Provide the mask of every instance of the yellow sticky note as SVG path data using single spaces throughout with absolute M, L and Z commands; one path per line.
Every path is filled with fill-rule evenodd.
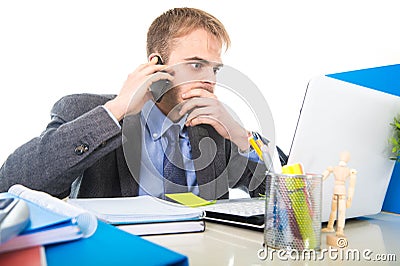
M 196 195 L 191 192 L 186 192 L 188 193 L 180 193 L 170 194 L 166 194 L 167 197 L 183 205 L 190 207 L 196 207 L 203 206 L 215 203 L 216 201 L 217 200 L 212 201 L 208 201 Z

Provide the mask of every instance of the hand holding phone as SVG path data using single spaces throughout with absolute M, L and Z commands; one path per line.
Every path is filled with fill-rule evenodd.
M 160 79 L 162 80 L 155 81 L 150 87 L 150 92 L 152 93 L 153 97 L 153 98 L 156 102 L 160 102 L 163 96 L 171 87 L 171 81 L 170 81 L 166 79 Z M 158 58 L 157 65 L 164 65 L 160 56 L 156 56 L 157 60 Z M 162 71 L 160 72 L 165 72 L 166 74 L 166 71 Z

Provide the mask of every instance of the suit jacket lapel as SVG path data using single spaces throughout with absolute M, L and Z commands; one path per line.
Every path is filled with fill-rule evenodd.
M 122 196 L 137 196 L 139 187 L 138 182 L 139 182 L 139 178 L 141 159 L 141 142 L 142 135 L 140 119 L 140 115 L 132 115 L 124 118 L 122 130 L 122 145 L 118 148 L 116 152 L 117 160 L 117 164 L 120 180 L 121 192 Z
M 216 199 L 224 196 L 228 188 L 228 183 L 225 168 L 225 161 L 224 140 L 211 126 L 203 125 L 192 127 L 188 128 L 189 137 L 192 150 L 192 157 L 196 171 L 197 182 L 198 182 L 200 196 L 206 199 Z M 222 188 L 224 192 L 220 192 Z
M 192 149 L 192 156 L 194 163 L 200 196 L 206 199 L 210 199 L 223 198 L 227 197 L 228 185 L 228 179 L 226 169 L 225 141 L 211 126 L 205 125 L 190 127 L 188 129 L 189 138 Z M 140 119 L 140 115 L 133 115 L 124 118 L 122 134 L 122 139 L 123 145 L 116 150 L 118 173 L 119 171 L 121 191 L 122 196 L 137 196 L 139 188 L 139 177 L 141 161 L 141 144 L 142 135 Z

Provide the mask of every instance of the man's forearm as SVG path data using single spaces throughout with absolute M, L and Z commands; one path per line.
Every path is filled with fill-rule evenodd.
M 18 148 L 15 152 L 11 154 L 3 165 L 0 170 L 0 191 L 6 191 L 12 185 L 18 183 L 22 184 L 31 188 L 45 191 L 57 196 L 61 195 L 67 191 L 74 180 L 78 176 L 86 169 L 100 158 L 121 144 L 120 129 L 104 109 L 99 106 L 72 121 L 65 122 L 55 117 L 41 136 L 35 138 Z M 62 179 L 58 178 L 63 175 Z

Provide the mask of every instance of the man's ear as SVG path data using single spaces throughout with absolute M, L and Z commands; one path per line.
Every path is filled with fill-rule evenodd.
M 162 58 L 159 53 L 152 53 L 148 56 L 148 60 L 150 63 L 151 59 L 152 61 L 154 57 L 158 57 L 158 61 L 157 64 L 163 64 Z

